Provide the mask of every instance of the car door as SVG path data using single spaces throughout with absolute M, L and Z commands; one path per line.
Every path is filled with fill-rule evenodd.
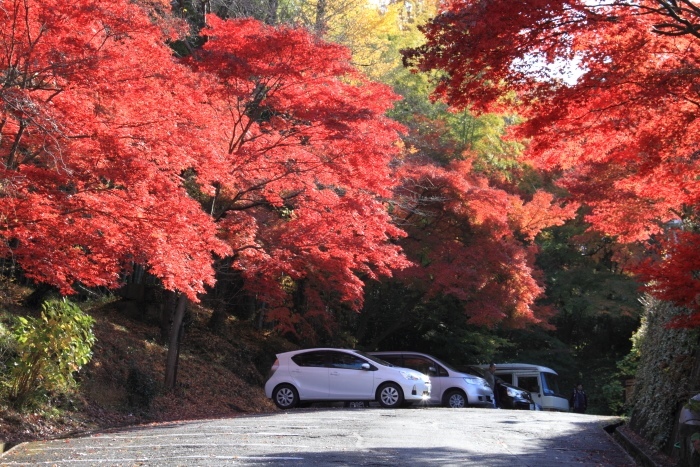
M 541 388 L 539 380 L 539 373 L 534 373 L 530 374 L 516 374 L 515 385 L 530 392 L 532 398 L 535 403 L 542 405 L 542 398 L 543 394 Z
M 374 399 L 374 376 L 376 372 L 376 367 L 366 360 L 361 357 L 350 352 L 345 352 L 329 351 L 330 359 L 329 384 L 329 399 L 334 400 L 347 400 L 351 399 L 360 400 L 370 400 Z
M 327 399 L 329 394 L 329 371 L 328 362 L 329 358 L 328 351 L 311 351 L 309 352 L 301 353 L 291 357 L 292 362 L 289 371 L 299 392 L 300 399 L 305 400 L 314 400 Z
M 420 355 L 404 354 L 403 359 L 402 366 L 418 371 L 429 376 L 431 383 L 431 403 L 441 404 L 442 400 L 443 392 L 449 383 L 446 379 L 450 376 L 447 370 L 431 359 Z

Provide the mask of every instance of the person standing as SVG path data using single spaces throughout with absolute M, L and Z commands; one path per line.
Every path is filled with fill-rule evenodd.
M 494 398 L 494 407 L 499 409 L 498 392 L 497 394 L 496 379 L 495 373 L 496 371 L 496 366 L 494 363 L 490 363 L 488 371 L 485 374 L 485 378 L 487 382 L 491 388 L 493 392 Z
M 587 409 L 587 396 L 583 388 L 582 383 L 579 383 L 574 389 L 571 396 L 569 401 L 571 407 L 575 413 L 585 413 Z

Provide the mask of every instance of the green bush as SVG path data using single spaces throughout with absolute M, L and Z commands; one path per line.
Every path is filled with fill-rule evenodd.
M 13 362 L 17 355 L 17 343 L 11 332 L 4 323 L 0 323 L 0 381 L 7 381 Z
M 157 394 L 157 386 L 153 378 L 146 373 L 135 367 L 129 369 L 126 386 L 129 405 L 134 408 L 138 408 L 148 410 L 153 400 Z
M 13 362 L 9 382 L 9 400 L 13 405 L 20 407 L 28 404 L 40 395 L 50 392 L 63 393 L 77 386 L 72 375 L 91 360 L 95 337 L 92 331 L 94 320 L 83 312 L 78 306 L 66 300 L 49 300 L 42 305 L 41 319 L 18 317 L 12 332 L 17 343 L 17 355 Z

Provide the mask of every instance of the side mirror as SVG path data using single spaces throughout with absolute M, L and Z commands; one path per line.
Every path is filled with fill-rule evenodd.
M 370 370 L 371 368 L 369 363 L 364 363 L 361 365 L 361 369 L 366 370 Z

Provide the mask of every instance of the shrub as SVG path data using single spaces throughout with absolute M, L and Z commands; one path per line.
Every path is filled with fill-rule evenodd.
M 27 404 L 40 394 L 51 391 L 61 393 L 69 390 L 77 385 L 72 375 L 89 362 L 92 356 L 92 346 L 96 340 L 92 331 L 93 319 L 87 315 L 76 305 L 64 299 L 47 301 L 42 306 L 42 313 L 40 319 L 28 317 L 18 317 L 17 322 L 12 331 L 17 343 L 17 354 L 11 370 L 9 400 L 17 407 Z
M 12 367 L 11 365 L 17 354 L 17 342 L 9 329 L 2 323 L 0 323 L 0 381 L 6 381 L 8 377 L 9 372 Z
M 134 408 L 149 409 L 151 404 L 157 393 L 157 387 L 155 381 L 147 374 L 135 367 L 131 367 L 128 374 L 126 386 L 129 405 Z

